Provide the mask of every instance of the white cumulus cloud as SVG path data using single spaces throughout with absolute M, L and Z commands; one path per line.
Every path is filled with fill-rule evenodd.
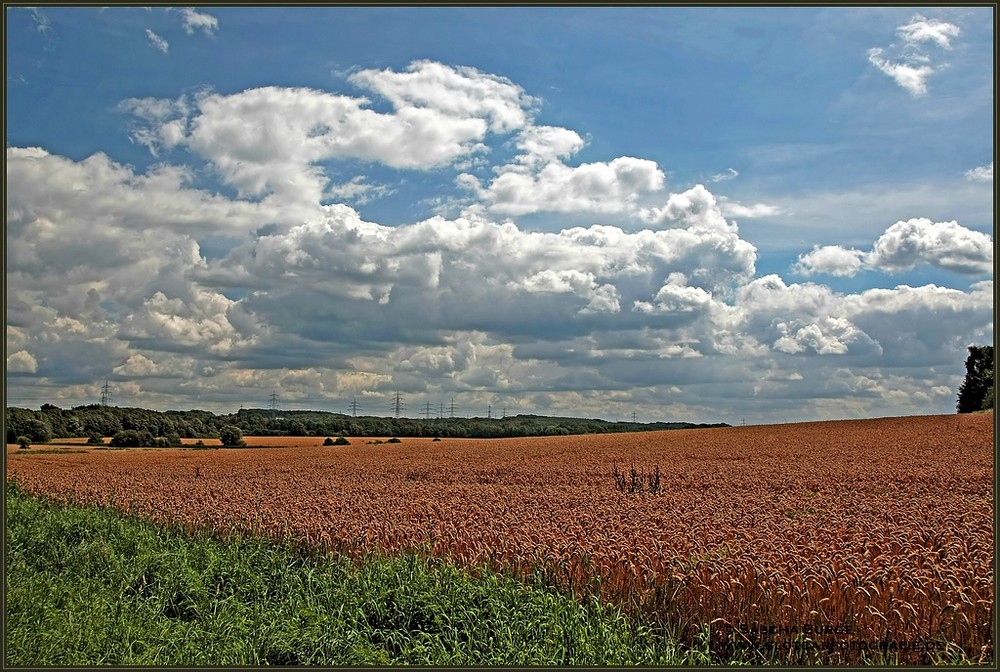
M 825 274 L 841 277 L 850 277 L 855 275 L 861 270 L 864 253 L 857 250 L 848 249 L 838 246 L 822 246 L 816 245 L 810 253 L 800 256 L 793 267 L 793 271 L 802 275 Z
M 733 179 L 739 175 L 738 171 L 732 168 L 728 168 L 726 171 L 716 174 L 709 178 L 711 182 L 716 182 L 727 181 Z
M 6 358 L 6 367 L 8 372 L 13 373 L 36 373 L 38 366 L 35 357 L 29 352 L 25 350 L 21 350 L 10 355 Z
M 146 29 L 145 32 L 150 43 L 153 47 L 163 53 L 167 53 L 169 48 L 169 43 L 165 39 L 158 35 L 150 29 Z
M 472 187 L 478 198 L 487 203 L 490 210 L 501 214 L 522 215 L 537 212 L 596 212 L 613 213 L 630 211 L 635 207 L 640 197 L 657 193 L 663 189 L 665 181 L 664 173 L 654 161 L 629 157 L 620 157 L 607 162 L 586 163 L 572 167 L 554 160 L 535 172 L 514 168 L 504 171 L 484 188 L 468 175 L 460 185 Z
M 180 9 L 183 29 L 188 35 L 192 35 L 195 31 L 200 29 L 207 35 L 213 35 L 218 29 L 218 22 L 217 18 L 209 14 L 197 11 L 191 8 Z
M 725 216 L 750 219 L 775 216 L 784 213 L 783 209 L 777 206 L 763 203 L 758 203 L 751 205 L 745 205 L 730 201 L 721 196 L 719 199 L 721 210 Z
M 523 129 L 518 138 L 517 146 L 524 153 L 517 159 L 528 166 L 545 165 L 574 155 L 584 147 L 585 141 L 575 132 L 569 129 L 549 126 L 537 126 L 533 125 Z
M 965 172 L 965 178 L 970 181 L 987 183 L 993 181 L 993 162 L 991 162 L 987 165 L 978 167 Z
M 960 273 L 975 274 L 991 273 L 993 265 L 993 238 L 985 233 L 970 230 L 953 221 L 936 223 L 924 218 L 917 218 L 898 222 L 890 227 L 875 243 L 865 262 L 872 267 L 895 271 L 911 268 L 921 262 Z
M 868 61 L 882 72 L 890 77 L 902 88 L 915 97 L 924 95 L 927 91 L 927 78 L 936 71 L 932 66 L 901 62 L 893 62 L 883 57 L 883 50 L 879 48 L 871 48 L 868 53 Z
M 474 118 L 487 120 L 493 133 L 506 133 L 524 126 L 528 120 L 526 110 L 536 102 L 519 86 L 507 79 L 464 66 L 450 66 L 427 60 L 412 62 L 403 73 L 390 70 L 362 70 L 349 75 L 349 81 L 378 93 L 390 101 L 399 110 L 410 108 L 434 110 L 444 116 L 458 120 Z
M 908 44 L 918 44 L 924 42 L 932 42 L 945 49 L 951 49 L 951 38 L 958 36 L 961 32 L 959 27 L 950 23 L 932 19 L 928 19 L 918 13 L 912 18 L 910 23 L 897 28 L 897 32 Z
M 176 100 L 134 99 L 124 102 L 122 108 L 138 117 L 131 137 L 153 149 L 183 145 L 212 164 L 224 180 L 249 197 L 273 195 L 287 202 L 320 204 L 329 178 L 318 164 L 339 158 L 378 162 L 397 169 L 426 170 L 445 166 L 487 151 L 483 141 L 489 133 L 507 133 L 527 123 L 528 107 L 533 102 L 519 87 L 502 78 L 465 67 L 452 67 L 424 60 L 411 64 L 405 72 L 362 70 L 351 75 L 351 82 L 371 89 L 393 103 L 394 110 L 384 113 L 369 108 L 370 100 L 305 88 L 260 87 L 229 95 L 203 92 L 190 102 L 185 96 Z
M 793 266 L 793 271 L 804 275 L 827 274 L 838 276 L 853 276 L 863 268 L 893 272 L 909 270 L 920 264 L 926 264 L 958 273 L 973 275 L 992 273 L 993 263 L 993 239 L 987 234 L 971 230 L 953 221 L 936 223 L 924 217 L 894 223 L 875 242 L 871 251 L 867 252 L 835 246 L 815 246 L 812 252 L 801 256 Z
M 958 36 L 961 31 L 959 27 L 950 23 L 926 18 L 919 14 L 915 14 L 909 23 L 897 28 L 897 34 L 904 40 L 901 46 L 893 45 L 888 48 L 892 55 L 886 56 L 886 49 L 875 47 L 868 50 L 868 61 L 880 71 L 891 78 L 902 88 L 915 97 L 923 96 L 928 92 L 927 81 L 930 76 L 942 68 L 938 65 L 933 65 L 931 56 L 922 48 L 923 44 L 930 43 L 942 49 L 951 49 L 951 39 Z
M 326 192 L 326 197 L 340 200 L 347 203 L 362 205 L 391 194 L 395 191 L 387 185 L 368 184 L 366 177 L 358 174 L 345 183 L 329 185 Z

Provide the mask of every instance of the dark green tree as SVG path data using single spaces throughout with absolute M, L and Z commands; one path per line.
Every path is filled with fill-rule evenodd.
M 112 408 L 93 405 L 74 409 L 82 419 L 84 431 L 87 435 L 113 436 L 123 429 L 121 422 Z
M 220 436 L 223 446 L 232 447 L 243 447 L 247 445 L 243 438 L 242 430 L 238 427 L 231 425 L 227 425 L 220 430 Z
M 958 390 L 957 413 L 969 413 L 993 407 L 993 393 L 994 378 L 993 374 L 994 362 L 994 352 L 992 346 L 968 346 L 969 355 L 965 363 L 967 374 Z
M 993 384 L 991 384 L 984 398 L 982 405 L 982 410 L 990 410 L 995 409 L 995 388 Z M 992 369 L 990 375 L 992 381 Z
M 51 433 L 53 437 L 69 437 L 76 436 L 75 429 L 70 426 L 70 421 L 73 417 L 72 412 L 63 410 L 56 406 L 51 404 L 42 404 L 40 411 L 37 415 L 38 418 L 49 425 Z
M 52 439 L 52 430 L 50 424 L 45 420 L 36 417 L 28 421 L 26 434 L 31 438 L 33 443 L 46 443 Z
M 143 430 L 123 430 L 115 434 L 110 443 L 110 447 L 152 447 L 157 445 L 155 439 L 149 431 Z
M 34 418 L 34 412 L 26 409 L 11 407 L 5 408 L 6 443 L 11 444 L 17 443 L 18 436 L 27 435 L 28 429 L 28 422 Z

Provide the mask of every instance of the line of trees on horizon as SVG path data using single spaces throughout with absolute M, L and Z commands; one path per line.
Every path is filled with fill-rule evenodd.
M 111 406 L 94 404 L 65 409 L 44 403 L 38 411 L 11 406 L 4 411 L 7 443 L 15 443 L 20 436 L 29 437 L 33 443 L 45 443 L 55 438 L 75 438 L 117 437 L 127 431 L 115 445 L 125 442 L 133 445 L 138 440 L 150 445 L 177 445 L 180 438 L 219 438 L 226 427 L 235 427 L 247 436 L 386 436 L 484 438 L 584 434 L 730 426 L 725 423 L 699 424 L 684 422 L 611 422 L 602 420 L 530 415 L 519 415 L 502 418 L 450 418 L 420 419 L 368 416 L 356 416 L 324 411 L 279 411 L 263 409 L 241 409 L 235 414 L 217 414 L 201 410 L 177 411 L 156 411 L 140 408 Z

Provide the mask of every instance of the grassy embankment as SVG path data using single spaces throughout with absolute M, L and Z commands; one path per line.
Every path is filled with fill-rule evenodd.
M 125 516 L 108 508 L 62 505 L 26 494 L 9 481 L 6 487 L 6 666 L 99 665 L 427 664 L 431 665 L 668 664 L 709 662 L 704 651 L 680 651 L 669 640 L 630 620 L 615 609 L 577 601 L 544 588 L 485 572 L 475 577 L 441 562 L 413 556 L 397 558 L 372 557 L 356 563 L 344 557 L 314 554 L 286 544 L 246 536 L 216 537 L 204 531 L 191 535 Z

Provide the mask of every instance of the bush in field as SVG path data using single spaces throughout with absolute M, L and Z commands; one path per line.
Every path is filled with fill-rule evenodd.
M 339 436 L 333 443 L 333 445 L 350 445 L 350 443 L 348 439 L 347 439 L 343 436 Z
M 17 438 L 17 442 L 19 449 L 24 450 L 28 449 L 31 444 L 31 439 L 27 436 L 22 435 Z
M 182 445 L 178 435 L 154 437 L 151 432 L 144 430 L 124 430 L 115 434 L 109 445 L 113 447 L 154 447 L 163 448 Z M 96 435 L 88 438 L 88 444 L 95 445 L 103 445 L 103 439 Z
M 328 437 L 323 441 L 323 446 L 330 446 L 334 445 L 333 439 L 329 437 Z
M 220 437 L 223 446 L 230 447 L 245 447 L 246 443 L 243 437 L 242 430 L 238 427 L 231 425 L 223 427 L 220 431 Z
M 401 439 L 394 437 L 387 440 L 386 443 L 394 443 L 396 444 L 401 443 Z
M 149 431 L 129 430 L 124 430 L 115 434 L 109 445 L 112 447 L 152 447 L 157 445 L 156 440 Z
M 94 434 L 90 436 L 89 435 L 87 443 L 89 445 L 104 445 L 104 441 L 103 437 L 99 434 Z

